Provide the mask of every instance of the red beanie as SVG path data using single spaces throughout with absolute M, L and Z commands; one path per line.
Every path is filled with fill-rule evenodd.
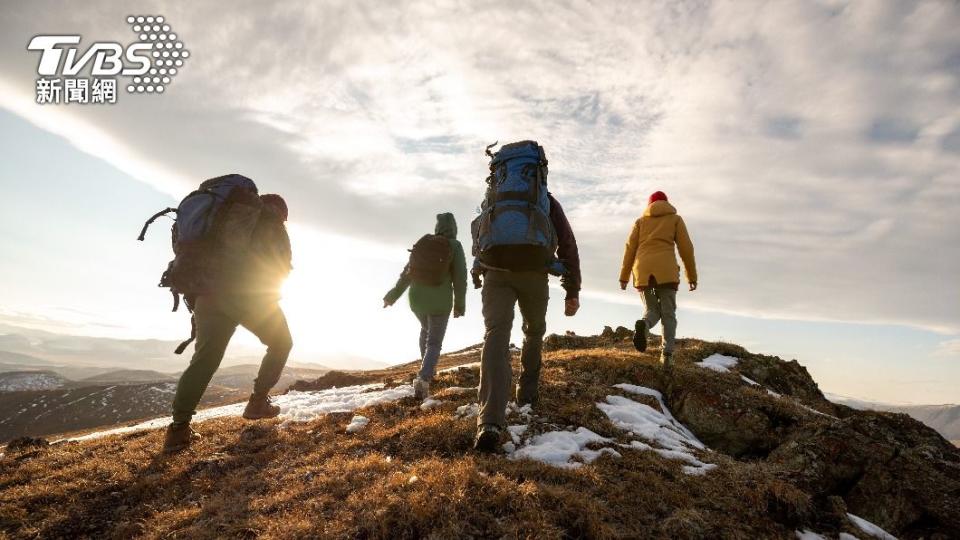
M 651 204 L 657 201 L 661 200 L 666 201 L 668 200 L 667 195 L 661 191 L 657 191 L 649 196 L 648 204 Z
M 283 221 L 287 221 L 288 217 L 288 209 L 286 203 L 282 197 L 276 194 L 263 194 L 260 198 L 263 204 L 271 208 Z

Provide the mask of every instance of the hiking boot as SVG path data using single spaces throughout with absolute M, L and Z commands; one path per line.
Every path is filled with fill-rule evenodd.
M 474 449 L 479 452 L 492 453 L 497 450 L 499 444 L 501 433 L 500 427 L 493 424 L 482 424 L 478 429 L 474 445 Z
M 633 343 L 637 351 L 641 352 L 645 352 L 647 348 L 647 325 L 645 321 L 641 319 L 636 321 L 635 326 L 635 332 L 633 338 Z
M 429 382 L 425 381 L 418 377 L 413 380 L 412 384 L 414 391 L 414 396 L 416 400 L 422 400 L 426 399 L 429 395 Z
M 666 371 L 670 371 L 673 366 L 673 353 L 671 352 L 661 351 L 660 361 L 661 367 Z
M 515 400 L 519 409 L 526 405 L 530 405 L 532 410 L 539 405 L 539 397 L 538 392 L 528 393 L 522 391 L 519 385 L 517 385 L 515 393 Z
M 263 396 L 251 395 L 250 399 L 243 413 L 243 418 L 251 420 L 266 419 L 277 417 L 280 413 L 281 409 L 278 405 L 273 405 L 269 396 Z
M 193 442 L 201 438 L 200 434 L 195 431 L 191 428 L 190 423 L 171 423 L 168 427 L 166 431 L 163 447 L 163 453 L 174 453 L 182 450 L 186 448 Z

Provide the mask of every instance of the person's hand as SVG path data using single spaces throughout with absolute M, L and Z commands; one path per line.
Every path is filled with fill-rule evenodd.
M 393 303 L 386 299 L 384 299 L 384 303 L 383 307 L 385 308 L 389 307 L 393 305 Z
M 565 301 L 565 309 L 564 314 L 569 317 L 575 316 L 580 307 L 580 303 L 578 298 L 570 298 Z
M 691 291 L 691 292 L 696 290 L 698 285 L 697 284 L 696 282 L 692 282 L 690 283 L 689 284 L 689 291 Z
M 455 318 L 459 318 L 463 316 L 465 311 L 463 308 L 455 308 L 453 311 L 453 317 Z
M 471 273 L 473 284 L 475 289 L 479 289 L 482 288 L 481 274 L 473 272 Z
M 626 290 L 628 283 L 627 281 L 621 281 L 619 282 L 620 286 L 621 291 L 622 290 Z

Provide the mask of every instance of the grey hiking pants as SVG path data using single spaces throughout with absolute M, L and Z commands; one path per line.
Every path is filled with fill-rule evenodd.
M 421 326 L 419 338 L 419 344 L 422 362 L 418 376 L 421 380 L 429 382 L 433 379 L 441 351 L 444 338 L 449 319 L 449 314 L 443 315 L 426 315 L 416 314 Z
M 292 340 L 284 314 L 276 300 L 252 295 L 224 295 L 219 297 L 203 296 L 197 298 L 194 313 L 197 330 L 195 351 L 189 365 L 180 377 L 173 403 L 173 419 L 174 423 L 189 422 L 209 383 L 220 364 L 228 344 L 238 325 L 244 326 L 268 347 L 254 383 L 253 394 L 266 396 L 279 379 L 292 347 Z
M 673 353 L 675 346 L 675 339 L 677 323 L 676 314 L 676 299 L 677 291 L 670 287 L 647 287 L 642 293 L 645 309 L 644 319 L 648 329 L 652 329 L 661 320 L 663 325 L 662 340 L 662 352 Z
M 545 272 L 509 272 L 492 270 L 486 272 L 482 293 L 482 310 L 485 326 L 485 337 L 481 359 L 479 395 L 480 412 L 477 424 L 493 424 L 506 427 L 506 406 L 511 394 L 512 370 L 509 346 L 514 317 L 514 306 L 518 303 L 523 321 L 524 340 L 521 355 L 521 365 L 516 400 L 522 403 L 535 403 L 538 397 L 538 388 L 541 365 L 542 340 L 546 330 L 545 317 L 549 298 L 548 277 Z

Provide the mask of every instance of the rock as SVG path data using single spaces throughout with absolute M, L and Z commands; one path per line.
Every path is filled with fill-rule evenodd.
M 6 451 L 20 451 L 35 448 L 44 448 L 50 445 L 49 440 L 42 438 L 35 438 L 26 436 L 13 439 L 6 444 Z
M 309 391 L 322 390 L 337 387 L 342 387 L 351 386 L 376 382 L 375 377 L 353 374 L 334 370 L 326 373 L 313 381 L 309 381 L 299 380 L 289 387 L 288 391 L 292 390 L 297 391 Z
M 960 491 L 960 451 L 932 429 L 902 414 L 856 411 L 836 422 L 806 425 L 794 431 L 790 439 L 769 454 L 769 461 L 785 467 L 792 480 L 805 491 L 819 497 L 842 496 L 850 512 L 902 537 L 933 537 L 934 533 L 960 537 L 960 505 L 956 496 Z

